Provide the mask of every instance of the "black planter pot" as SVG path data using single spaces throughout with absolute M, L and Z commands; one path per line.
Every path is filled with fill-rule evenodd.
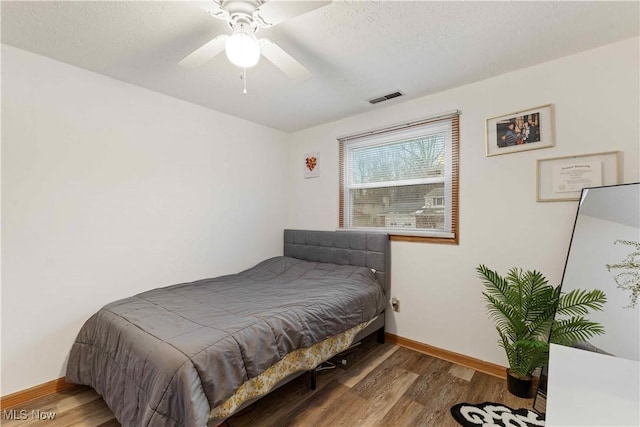
M 516 396 L 524 398 L 532 398 L 532 384 L 533 380 L 532 377 L 524 378 L 517 377 L 511 374 L 510 369 L 507 369 L 507 388 L 510 393 Z

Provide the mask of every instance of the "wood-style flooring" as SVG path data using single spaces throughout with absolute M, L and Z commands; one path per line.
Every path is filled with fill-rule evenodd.
M 444 361 L 415 351 L 389 344 L 378 344 L 372 339 L 366 339 L 358 349 L 344 356 L 346 366 L 318 372 L 316 390 L 309 389 L 309 377 L 304 375 L 278 389 L 223 424 L 228 427 L 271 426 L 275 427 L 296 426 L 330 427 L 341 426 L 396 426 L 400 427 L 435 426 L 459 426 L 450 415 L 450 406 L 461 402 L 478 403 L 487 401 L 503 403 L 513 408 L 531 408 L 534 399 L 522 399 L 509 394 L 504 380 Z M 89 388 L 83 387 L 41 398 L 15 408 L 2 409 L 0 425 L 8 427 L 20 426 L 65 427 L 71 426 L 104 427 L 120 426 L 99 395 Z M 47 413 L 55 413 L 55 419 L 42 420 L 32 419 L 37 414 L 37 410 L 46 417 Z M 12 409 L 15 419 L 26 413 L 25 420 L 7 420 Z

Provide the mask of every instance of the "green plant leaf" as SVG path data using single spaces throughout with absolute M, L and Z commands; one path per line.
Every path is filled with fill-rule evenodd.
M 510 301 L 509 283 L 496 272 L 487 268 L 486 266 L 480 265 L 476 269 L 486 288 L 486 292 L 501 302 Z
M 561 294 L 557 310 L 557 315 L 587 315 L 590 309 L 592 310 L 601 311 L 606 301 L 606 297 L 603 291 L 596 289 L 589 291 L 579 289 L 575 289 L 565 294 Z
M 516 335 L 514 336 L 522 335 L 526 330 L 526 326 L 512 306 L 506 303 L 501 301 L 490 295 L 484 294 L 489 304 L 487 304 L 487 312 L 489 316 L 496 324 L 497 328 L 505 334 Z
M 596 335 L 601 335 L 605 333 L 604 327 L 599 323 L 590 321 L 580 316 L 575 316 L 568 319 L 561 319 L 554 321 L 550 341 L 555 344 L 567 345 L 570 346 L 580 342 L 585 342 L 587 341 Z

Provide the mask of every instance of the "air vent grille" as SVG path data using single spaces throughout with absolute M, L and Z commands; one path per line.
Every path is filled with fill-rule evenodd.
M 399 97 L 404 95 L 401 92 L 397 91 L 392 93 L 369 99 L 370 104 L 375 104 Z

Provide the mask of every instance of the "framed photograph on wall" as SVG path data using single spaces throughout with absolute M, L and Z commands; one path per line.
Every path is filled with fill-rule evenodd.
M 551 201 L 568 201 L 579 200 L 582 188 L 598 187 L 619 184 L 618 168 L 620 152 L 616 151 L 607 152 L 542 159 L 538 159 L 536 163 L 536 200 L 540 202 Z
M 319 152 L 309 153 L 305 154 L 305 158 L 304 175 L 305 178 L 313 178 L 319 176 Z
M 554 137 L 553 108 L 552 104 L 546 105 L 486 119 L 485 132 L 486 156 L 492 156 L 536 149 L 546 148 L 554 146 Z

